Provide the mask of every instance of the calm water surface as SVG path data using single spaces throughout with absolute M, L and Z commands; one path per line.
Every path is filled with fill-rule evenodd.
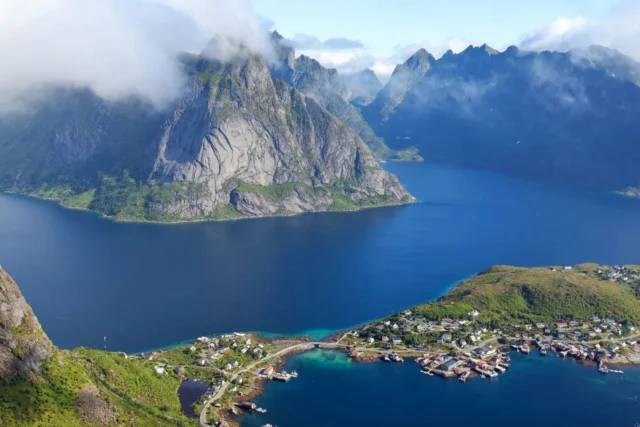
M 53 203 L 18 196 L 0 195 L 0 262 L 16 279 L 50 337 L 63 349 L 82 345 L 103 348 L 106 335 L 108 349 L 132 352 L 161 347 L 204 335 L 255 330 L 284 334 L 313 330 L 317 335 L 378 318 L 400 309 L 438 297 L 459 280 L 497 263 L 530 266 L 574 264 L 580 262 L 623 263 L 640 262 L 640 201 L 606 194 L 554 188 L 495 174 L 428 164 L 396 163 L 387 166 L 421 202 L 411 206 L 367 210 L 359 213 L 308 214 L 297 217 L 178 225 L 130 224 L 107 221 L 95 214 L 64 209 Z
M 640 420 L 640 399 L 637 403 L 634 397 L 640 395 L 640 368 L 626 369 L 623 376 L 599 374 L 596 369 L 578 365 L 575 361 L 551 356 L 512 354 L 511 369 L 494 380 L 475 378 L 463 384 L 455 380 L 445 380 L 420 374 L 418 365 L 410 360 L 400 364 L 370 363 L 353 363 L 343 353 L 316 351 L 292 357 L 285 365 L 284 369 L 298 371 L 299 377 L 286 384 L 273 382 L 266 385 L 264 393 L 254 401 L 260 407 L 267 409 L 267 414 L 256 413 L 239 418 L 243 427 L 258 427 L 267 423 L 279 426 L 331 427 L 360 425 L 365 426 L 486 426 L 551 427 L 584 426 L 633 427 L 635 422 Z

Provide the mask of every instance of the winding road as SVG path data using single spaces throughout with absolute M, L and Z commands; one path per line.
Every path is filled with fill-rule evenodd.
M 199 420 L 201 427 L 212 427 L 207 422 L 207 415 L 209 407 L 225 393 L 230 384 L 234 383 L 237 378 L 246 373 L 251 371 L 260 365 L 272 359 L 280 357 L 295 351 L 306 351 L 318 347 L 325 349 L 335 349 L 344 348 L 346 346 L 332 343 L 318 342 L 310 342 L 308 343 L 301 343 L 283 349 L 249 365 L 236 373 L 226 382 L 220 386 L 206 403 L 200 414 Z

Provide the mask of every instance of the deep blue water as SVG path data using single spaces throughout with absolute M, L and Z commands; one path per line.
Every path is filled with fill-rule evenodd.
M 284 369 L 298 371 L 299 377 L 288 383 L 268 383 L 263 394 L 254 401 L 258 406 L 267 409 L 266 415 L 257 413 L 240 417 L 242 427 L 257 427 L 267 423 L 279 426 L 332 427 L 361 425 L 370 427 L 385 426 L 507 426 L 530 427 L 602 426 L 633 427 L 635 422 L 640 420 L 640 399 L 637 403 L 634 397 L 640 395 L 640 368 L 625 368 L 625 375 L 601 375 L 594 368 L 581 366 L 574 361 L 551 356 L 512 354 L 511 367 L 507 373 L 494 380 L 474 378 L 463 384 L 455 380 L 445 380 L 420 374 L 418 365 L 411 361 L 400 364 L 370 363 L 353 363 L 343 353 L 316 351 L 292 357 L 285 365 Z
M 458 281 L 494 264 L 533 266 L 584 262 L 619 263 L 640 262 L 640 201 L 602 193 L 556 188 L 490 173 L 422 163 L 395 163 L 386 165 L 421 202 L 416 205 L 368 210 L 357 213 L 308 214 L 296 217 L 177 225 L 115 223 L 91 213 L 63 209 L 54 203 L 18 196 L 0 195 L 0 262 L 17 281 L 53 342 L 65 348 L 83 345 L 102 348 L 104 335 L 110 350 L 139 351 L 165 346 L 204 335 L 253 330 L 292 334 L 307 330 L 336 330 L 365 322 L 437 297 Z

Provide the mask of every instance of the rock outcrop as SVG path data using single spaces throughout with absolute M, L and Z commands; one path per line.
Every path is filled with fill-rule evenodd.
M 25 300 L 19 288 L 10 276 L 0 266 L 0 379 L 5 381 L 16 375 L 21 375 L 27 377 L 41 372 L 44 362 L 50 358 L 54 349 L 52 343 L 43 331 L 31 308 Z

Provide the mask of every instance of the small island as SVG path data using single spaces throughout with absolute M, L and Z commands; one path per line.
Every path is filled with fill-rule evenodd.
M 262 392 L 265 381 L 294 382 L 298 373 L 282 371 L 282 365 L 290 355 L 319 348 L 347 352 L 355 361 L 401 363 L 410 359 L 416 362 L 416 373 L 466 381 L 472 377 L 491 378 L 508 373 L 511 361 L 508 352 L 516 351 L 536 357 L 570 357 L 592 368 L 596 375 L 621 373 L 622 366 L 640 364 L 639 332 L 635 329 L 640 322 L 640 266 L 579 265 L 541 268 L 493 267 L 461 283 L 436 301 L 411 308 L 376 321 L 337 334 L 323 342 L 314 342 L 305 337 L 265 339 L 254 334 L 234 333 L 216 337 L 201 337 L 188 345 L 135 355 L 82 348 L 73 350 L 59 350 L 49 341 L 12 279 L 0 268 L 0 302 L 13 310 L 2 314 L 1 361 L 10 360 L 0 368 L 0 415 L 3 425 L 176 425 L 237 425 L 237 416 L 246 411 L 267 412 L 250 401 Z M 191 401 L 182 398 L 182 385 L 195 382 L 202 386 L 202 392 Z

